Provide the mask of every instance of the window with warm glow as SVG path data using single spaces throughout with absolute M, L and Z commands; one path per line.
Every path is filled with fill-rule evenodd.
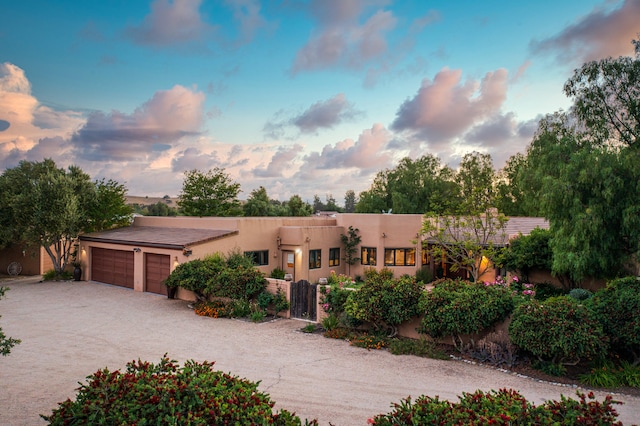
M 322 250 L 319 249 L 315 250 L 310 250 L 309 253 L 309 269 L 316 269 L 321 268 L 321 251 Z
M 376 266 L 377 249 L 373 247 L 362 247 L 361 250 L 361 264 L 364 265 Z
M 416 263 L 415 248 L 395 248 L 391 249 L 385 249 L 385 266 L 415 266 Z
M 340 265 L 340 248 L 330 248 L 329 253 L 329 266 L 331 267 Z

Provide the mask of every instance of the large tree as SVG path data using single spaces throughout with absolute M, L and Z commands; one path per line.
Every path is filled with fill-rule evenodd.
M 552 234 L 551 245 L 553 252 L 553 273 L 570 275 L 577 283 L 587 276 L 610 277 L 619 274 L 627 262 L 637 256 L 640 240 L 640 151 L 637 140 L 640 132 L 640 53 L 636 48 L 636 59 L 625 57 L 590 62 L 579 68 L 565 86 L 565 93 L 573 99 L 573 106 L 569 113 L 557 113 L 542 120 L 539 129 L 527 151 L 526 181 L 541 194 L 538 200 L 543 215 L 549 219 Z
M 37 244 L 43 246 L 51 259 L 56 273 L 61 273 L 66 267 L 73 252 L 73 245 L 80 232 L 96 231 L 129 224 L 131 209 L 126 205 L 124 195 L 125 187 L 113 181 L 100 181 L 92 182 L 89 176 L 78 167 L 72 166 L 65 170 L 57 167 L 52 159 L 46 159 L 42 162 L 34 162 L 22 161 L 16 168 L 8 169 L 0 176 L 0 245 L 17 244 Z
M 345 200 L 344 209 L 345 213 L 354 213 L 357 202 L 355 191 L 350 189 L 346 191 L 345 196 Z
M 302 200 L 302 199 L 298 194 L 291 196 L 289 200 L 286 204 L 288 211 L 288 215 L 297 217 L 302 216 L 309 216 L 313 214 L 313 207 L 308 203 Z
M 447 211 L 458 202 L 458 194 L 451 169 L 442 165 L 437 157 L 430 155 L 426 155 L 414 160 L 407 157 L 402 159 L 395 168 L 381 171 L 377 174 L 369 190 L 363 191 L 360 195 L 360 199 L 356 206 L 356 213 L 378 213 L 391 211 L 395 213 L 421 214 L 427 212 L 440 212 Z
M 228 174 L 222 169 L 217 167 L 206 172 L 201 171 L 196 169 L 185 172 L 182 190 L 180 194 L 178 204 L 184 215 L 191 216 L 237 216 L 242 214 L 242 210 L 238 197 L 240 190 L 240 184 L 234 182 Z
M 242 207 L 245 216 L 275 216 L 275 206 L 271 203 L 266 190 L 262 185 L 258 188 L 253 190 L 248 198 Z

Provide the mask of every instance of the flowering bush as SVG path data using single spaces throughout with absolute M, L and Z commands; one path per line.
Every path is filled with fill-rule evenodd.
M 593 401 L 594 397 L 593 392 L 586 396 L 578 392 L 579 401 L 562 396 L 560 401 L 548 401 L 540 406 L 536 406 L 528 401 L 515 390 L 503 389 L 485 393 L 479 390 L 473 393 L 463 393 L 458 403 L 449 402 L 438 397 L 420 396 L 413 402 L 409 397 L 393 405 L 393 411 L 387 414 L 381 414 L 367 421 L 375 426 L 407 425 L 491 425 L 556 425 L 563 424 L 608 425 L 621 426 L 622 422 L 616 422 L 617 414 L 612 405 L 620 403 L 612 400 L 611 396 L 607 396 L 603 402 Z
M 607 348 L 607 340 L 600 325 L 595 319 L 591 311 L 585 306 L 566 295 L 548 299 L 542 303 L 536 300 L 531 300 L 518 306 L 512 316 L 512 320 L 509 327 L 509 334 L 513 343 L 521 349 L 528 351 L 542 361 L 548 361 L 555 365 L 575 363 L 584 358 L 590 359 L 605 355 Z
M 60 404 L 49 416 L 40 416 L 52 425 L 90 425 L 101 424 L 122 425 L 145 424 L 242 424 L 301 425 L 301 419 L 286 410 L 274 411 L 269 395 L 258 391 L 258 384 L 212 369 L 214 363 L 187 361 L 181 369 L 175 360 L 169 360 L 165 355 L 157 365 L 138 360 L 128 363 L 125 372 L 111 372 L 105 368 L 87 377 L 88 383 L 80 386 L 75 401 L 68 399 Z M 305 424 L 318 425 L 314 420 Z
M 513 311 L 514 303 L 511 290 L 507 286 L 488 283 L 472 283 L 456 280 L 447 280 L 439 283 L 429 292 L 425 292 L 420 304 L 420 311 L 425 312 L 418 331 L 435 338 L 447 336 L 452 336 L 455 346 L 461 349 L 462 335 L 477 333 L 492 326 L 498 322 L 503 320 Z
M 379 350 L 384 348 L 387 346 L 387 342 L 385 338 L 381 336 L 364 333 L 351 338 L 350 343 L 353 346 L 364 348 L 368 350 L 375 349 Z
M 346 313 L 359 320 L 369 322 L 378 330 L 389 326 L 396 326 L 408 320 L 418 314 L 418 304 L 423 291 L 421 286 L 415 281 L 415 277 L 405 276 L 395 279 L 383 273 L 378 274 L 368 273 L 366 281 L 358 291 L 350 292 L 344 307 Z
M 194 311 L 197 315 L 210 317 L 217 318 L 227 317 L 232 316 L 227 302 L 220 300 L 216 300 L 209 302 L 200 302 L 195 305 Z

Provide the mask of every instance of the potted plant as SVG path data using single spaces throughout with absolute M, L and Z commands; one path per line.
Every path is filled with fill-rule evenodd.
M 71 263 L 71 264 L 74 268 L 73 273 L 73 277 L 75 281 L 80 281 L 82 277 L 82 265 L 80 261 L 76 259 L 74 259 Z

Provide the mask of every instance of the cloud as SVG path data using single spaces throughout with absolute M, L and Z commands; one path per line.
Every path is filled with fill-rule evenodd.
M 635 38 L 639 30 L 640 4 L 639 0 L 625 0 L 620 7 L 610 10 L 605 7 L 612 2 L 605 2 L 603 6 L 595 7 L 593 11 L 565 29 L 555 36 L 541 40 L 535 40 L 531 42 L 531 47 L 534 53 L 543 54 L 555 54 L 558 61 L 562 63 L 567 63 L 567 59 L 576 64 L 581 64 L 589 61 L 612 57 L 632 55 L 634 50 L 631 40 Z
M 269 29 L 273 28 L 260 13 L 261 9 L 261 5 L 259 0 L 226 0 L 226 4 L 232 9 L 233 16 L 235 21 L 238 22 L 240 35 L 239 43 L 245 43 L 251 41 L 259 30 L 264 29 Z
M 344 94 L 338 94 L 333 97 L 324 101 L 319 101 L 313 104 L 306 110 L 296 116 L 289 118 L 279 118 L 287 114 L 282 111 L 278 112 L 275 118 L 264 125 L 263 130 L 267 135 L 273 138 L 283 137 L 286 127 L 293 126 L 297 128 L 301 134 L 314 134 L 321 129 L 330 129 L 343 122 L 352 120 L 362 114 L 347 99 Z
M 105 160 L 116 160 L 121 161 L 153 157 L 153 151 L 161 151 L 176 143 L 183 136 L 197 134 L 202 123 L 203 113 L 204 94 L 176 85 L 170 90 L 156 92 L 153 97 L 130 115 L 116 111 L 110 113 L 96 112 L 90 115 L 85 125 L 74 134 L 72 140 L 81 158 L 94 161 Z
M 394 29 L 397 23 L 397 19 L 392 12 L 378 9 L 360 25 L 359 18 L 372 6 L 387 4 L 384 2 L 367 2 L 363 0 L 346 1 L 342 0 L 313 0 L 309 5 L 309 12 L 318 23 L 318 29 L 301 49 L 297 53 L 292 68 L 293 74 L 303 71 L 323 69 L 337 65 L 357 69 L 372 59 L 380 57 L 387 52 L 386 33 Z
M 67 139 L 70 134 L 84 121 L 82 114 L 72 111 L 55 110 L 41 104 L 31 93 L 31 85 L 24 71 L 16 65 L 7 62 L 0 64 L 0 167 L 14 167 L 22 160 L 33 160 L 42 161 L 40 155 L 51 156 L 56 154 L 63 158 L 71 149 Z
M 296 144 L 292 146 L 282 146 L 278 147 L 268 164 L 265 168 L 257 167 L 252 170 L 252 173 L 257 177 L 273 178 L 282 177 L 291 169 L 293 164 L 299 153 L 303 151 L 303 146 L 299 144 Z
M 480 122 L 499 110 L 506 98 L 508 72 L 504 69 L 500 69 L 487 73 L 481 82 L 471 80 L 461 83 L 462 70 L 450 70 L 445 68 L 436 75 L 433 81 L 424 79 L 420 88 L 414 97 L 406 101 L 401 105 L 391 126 L 394 131 L 406 131 L 426 140 L 431 143 L 445 142 L 463 134 L 472 126 Z
M 392 137 L 382 124 L 376 123 L 369 129 L 364 130 L 356 142 L 350 139 L 346 139 L 335 144 L 335 146 L 327 145 L 319 153 L 315 152 L 306 156 L 304 160 L 305 164 L 301 168 L 300 176 L 313 175 L 319 170 L 330 170 L 350 168 L 352 169 L 377 170 L 388 166 L 392 158 L 392 154 L 386 150 L 386 145 Z
M 139 26 L 131 26 L 125 29 L 125 36 L 138 44 L 156 46 L 166 46 L 186 44 L 202 41 L 204 37 L 215 29 L 215 28 L 204 21 L 199 11 L 201 0 L 154 0 L 151 4 L 151 11 Z

